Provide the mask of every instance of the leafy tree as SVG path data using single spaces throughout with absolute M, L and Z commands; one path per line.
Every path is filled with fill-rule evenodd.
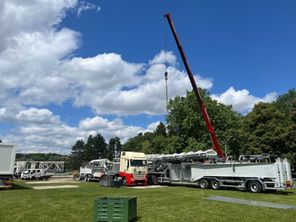
M 107 145 L 104 138 L 101 134 L 98 133 L 97 135 L 93 137 L 92 135 L 89 136 L 87 140 L 87 142 L 85 146 L 85 159 L 87 162 L 94 159 L 99 159 L 103 158 L 107 156 Z
M 187 145 L 184 151 L 185 152 L 195 151 L 204 150 L 208 149 L 208 146 L 204 143 L 200 142 L 194 138 L 190 137 L 189 137 L 186 142 Z
M 174 136 L 170 136 L 166 138 L 165 143 L 166 141 L 166 146 L 164 152 L 164 153 L 168 154 L 175 153 L 180 153 L 182 152 L 184 148 L 182 147 L 184 147 L 183 140 L 181 137 L 176 136 L 172 135 Z
M 288 149 L 289 149 L 286 142 L 288 138 L 289 132 L 287 125 L 289 125 L 289 122 L 284 114 L 277 110 L 274 105 L 266 103 L 260 103 L 255 105 L 252 111 L 245 117 L 242 128 L 242 136 L 243 144 L 242 142 L 243 151 L 248 154 L 273 153 L 279 155 L 283 153 L 287 153 Z
M 151 147 L 153 147 L 152 143 L 148 140 L 144 140 L 146 141 L 142 142 L 141 147 L 142 145 L 142 150 L 140 150 L 146 154 L 150 154 L 154 152 L 152 152 L 153 148 Z
M 156 134 L 154 135 L 165 136 L 163 137 L 167 136 L 166 127 L 162 122 L 160 122 L 156 129 L 154 133 Z
M 132 138 L 131 138 L 122 146 L 122 150 L 127 151 L 141 152 L 143 148 L 142 144 L 146 141 L 152 142 L 152 141 L 154 137 L 154 133 L 150 132 L 145 132 L 147 133 L 140 133 L 136 136 Z
M 156 134 L 152 141 L 151 146 L 149 153 L 153 153 L 155 154 L 159 153 L 157 154 L 163 153 L 165 152 L 167 148 L 166 149 L 167 143 L 167 137 L 164 137 L 166 136 Z
M 296 91 L 295 89 L 291 89 L 288 91 L 289 92 L 278 97 L 275 103 L 274 103 L 277 109 L 281 112 L 287 115 L 294 109 L 293 107 L 296 102 Z
M 71 154 L 70 158 L 72 167 L 72 169 L 78 170 L 80 166 L 84 165 L 85 164 L 91 160 L 96 159 L 106 158 L 108 153 L 107 146 L 107 145 L 104 138 L 101 134 L 98 134 L 95 136 L 90 135 L 88 138 L 86 144 L 83 140 L 79 140 L 73 145 Z
M 109 160 L 113 160 L 114 157 L 119 157 L 120 155 L 122 144 L 121 146 L 120 138 L 118 137 L 114 137 L 116 138 L 111 138 L 109 141 L 107 157 Z
M 71 161 L 72 169 L 76 169 L 76 170 L 80 168 L 80 166 L 82 166 L 85 161 L 85 156 L 84 158 L 85 152 L 85 144 L 83 140 L 78 140 L 72 147 L 71 157 Z
M 182 147 L 181 151 L 185 150 L 193 149 L 193 143 L 204 149 L 213 147 L 212 146 L 210 135 L 207 129 L 195 96 L 193 92 L 187 92 L 186 97 L 177 97 L 169 102 L 168 108 L 169 112 L 167 117 L 168 123 L 168 128 L 169 136 L 178 136 L 182 141 Z M 232 147 L 235 143 L 228 143 L 228 140 L 232 138 L 231 130 L 238 130 L 240 127 L 240 122 L 241 116 L 232 110 L 231 106 L 227 106 L 217 102 L 218 101 L 213 100 L 205 90 L 201 90 L 202 96 L 207 108 L 208 113 L 215 128 L 217 136 L 221 144 L 226 145 L 231 150 L 235 150 L 237 147 Z

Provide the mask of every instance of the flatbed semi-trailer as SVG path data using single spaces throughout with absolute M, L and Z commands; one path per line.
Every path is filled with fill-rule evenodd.
M 293 186 L 293 184 L 290 164 L 287 159 L 282 159 L 278 158 L 274 161 L 268 156 L 257 157 L 252 159 L 252 155 L 249 159 L 241 158 L 237 161 L 229 160 L 221 161 L 213 155 L 213 151 L 202 151 L 198 153 L 194 153 L 166 155 L 147 155 L 148 165 L 148 176 L 150 184 L 192 184 L 204 189 L 210 188 L 213 189 L 219 189 L 229 187 L 237 188 L 251 192 L 258 192 L 272 190 L 284 190 Z

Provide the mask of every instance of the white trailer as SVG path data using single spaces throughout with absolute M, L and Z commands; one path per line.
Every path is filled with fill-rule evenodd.
M 270 156 L 248 156 L 248 158 L 242 156 L 239 161 L 235 161 L 215 162 L 214 156 L 210 153 L 211 155 L 207 156 L 207 151 L 204 152 L 185 154 L 163 155 L 162 156 L 154 155 L 148 157 L 148 163 L 155 162 L 158 168 L 149 168 L 149 176 L 154 185 L 156 181 L 160 183 L 183 184 L 194 184 L 204 189 L 208 188 L 215 189 L 220 189 L 226 187 L 231 187 L 246 190 L 252 192 L 258 192 L 270 190 L 284 190 L 293 186 L 290 163 L 285 159 L 283 160 L 279 158 L 274 162 L 272 162 Z
M 0 188 L 11 188 L 12 186 L 12 181 L 14 170 L 14 166 L 16 149 L 14 145 L 12 145 L 4 144 L 0 143 Z

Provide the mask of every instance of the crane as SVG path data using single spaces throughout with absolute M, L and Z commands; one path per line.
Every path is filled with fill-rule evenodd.
M 218 156 L 223 159 L 225 158 L 221 148 L 220 144 L 216 135 L 215 130 L 212 124 L 209 116 L 207 112 L 205 104 L 198 89 L 194 78 L 188 63 L 186 57 L 185 53 L 180 42 L 170 14 L 168 13 L 163 16 L 167 19 L 167 20 L 171 29 L 179 51 L 183 61 L 185 67 L 196 97 L 198 102 L 199 107 L 200 107 L 203 118 L 206 124 L 206 126 L 210 134 L 213 145 L 213 147 L 217 153 Z

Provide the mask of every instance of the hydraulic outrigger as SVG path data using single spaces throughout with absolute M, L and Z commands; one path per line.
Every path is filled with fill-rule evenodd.
M 170 14 L 166 14 L 164 15 L 167 19 L 174 37 L 178 48 L 180 53 L 185 67 L 192 86 L 196 97 L 200 108 L 202 113 L 203 118 L 206 124 L 206 126 L 211 136 L 212 144 L 213 142 L 213 147 L 217 153 L 218 156 L 223 159 L 225 158 L 220 145 L 213 126 L 211 122 L 210 118 L 207 112 L 205 104 L 198 89 L 194 78 L 186 58 L 185 53 L 180 42 L 171 18 Z

